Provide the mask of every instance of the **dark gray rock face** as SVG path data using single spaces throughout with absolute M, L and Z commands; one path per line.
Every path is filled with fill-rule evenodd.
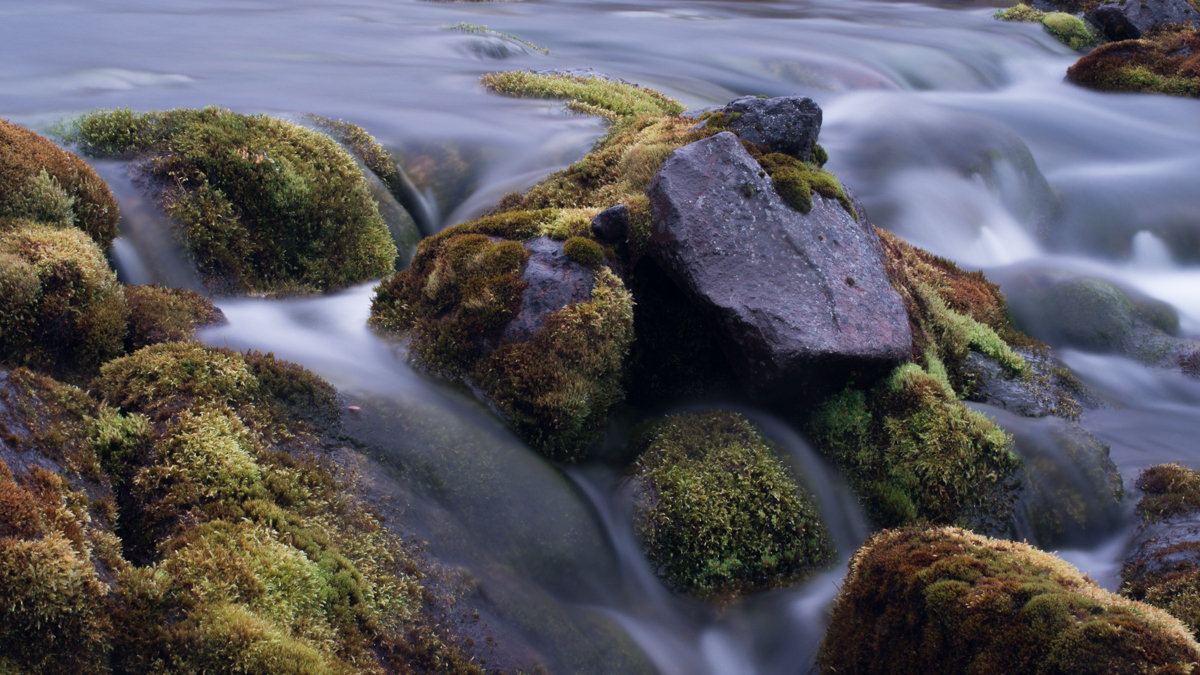
M 737 133 L 742 140 L 769 147 L 775 151 L 795 156 L 810 162 L 812 146 L 817 140 L 822 122 L 822 111 L 816 103 L 805 97 L 789 96 L 765 99 L 754 97 L 742 97 L 731 101 L 725 109 L 726 113 L 737 118 L 730 121 L 728 128 Z
M 1190 25 L 1194 28 L 1200 28 L 1200 13 L 1186 0 L 1123 0 L 1117 3 L 1103 4 L 1087 13 L 1086 17 L 1098 26 L 1109 40 L 1116 41 L 1140 38 L 1144 32 L 1157 25 L 1178 23 Z
M 545 317 L 573 303 L 590 300 L 594 282 L 594 275 L 590 269 L 567 258 L 563 251 L 563 243 L 542 236 L 525 243 L 525 248 L 531 252 L 521 277 L 528 285 L 523 293 L 520 312 L 506 327 L 501 339 L 505 342 L 524 342 L 543 326 Z
M 855 221 L 837 202 L 813 193 L 813 209 L 804 215 L 786 204 L 734 134 L 726 132 L 675 150 L 648 188 L 653 221 L 648 253 L 705 317 L 747 390 L 760 401 L 783 401 L 840 386 L 852 371 L 865 378 L 882 374 L 909 357 L 912 337 L 900 296 L 891 288 L 883 264 L 883 249 L 873 228 Z
M 977 352 L 972 352 L 964 370 L 971 383 L 966 394 L 966 400 L 994 406 L 1024 417 L 1056 416 L 1073 420 L 1085 406 L 1094 407 L 1095 402 L 1079 382 L 1064 379 L 1065 366 L 1051 356 L 1026 349 L 1016 349 L 1024 359 L 1029 372 L 1025 375 L 1015 374 L 992 359 Z
M 629 211 L 627 205 L 620 204 L 604 210 L 595 216 L 591 224 L 592 232 L 599 240 L 610 243 L 624 242 L 629 228 Z

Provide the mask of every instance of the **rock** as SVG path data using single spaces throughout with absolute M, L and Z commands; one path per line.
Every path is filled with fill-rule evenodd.
M 634 443 L 640 455 L 636 463 L 633 494 L 637 532 L 658 574 L 674 589 L 703 599 L 726 601 L 747 593 L 794 584 L 816 568 L 826 565 L 833 556 L 832 540 L 811 495 L 797 483 L 796 477 L 756 426 L 740 414 L 721 410 L 670 416 L 658 421 Z
M 1067 70 L 1067 79 L 1074 84 L 1102 91 L 1126 91 L 1200 97 L 1200 75 L 1194 66 L 1196 53 L 1200 51 L 1200 30 L 1193 27 L 1198 21 L 1157 28 L 1137 40 L 1127 40 L 1103 45 L 1083 57 Z M 1150 213 L 1158 216 L 1129 218 L 1125 213 L 1113 223 L 1103 223 L 1099 238 L 1100 242 L 1127 248 L 1131 235 L 1145 228 L 1166 242 L 1174 255 L 1189 259 L 1195 259 L 1196 233 L 1191 220 L 1172 218 L 1169 210 L 1164 213 L 1161 208 Z M 1087 221 L 1087 238 L 1097 239 L 1095 223 Z M 1113 217 L 1102 208 L 1100 222 Z
M 598 240 L 610 243 L 620 243 L 626 240 L 629 227 L 629 208 L 624 204 L 620 204 L 602 211 L 592 220 L 592 232 Z
M 1058 416 L 1067 419 L 1076 419 L 1082 410 L 1081 402 L 1091 403 L 1081 383 L 1073 377 L 1064 365 L 1051 357 L 1029 349 L 1017 349 L 1013 351 L 1025 360 L 1026 369 L 1017 374 L 986 355 L 972 350 L 963 369 L 966 386 L 965 396 L 967 400 L 994 406 L 1024 417 Z
M 733 134 L 725 132 L 675 150 L 647 189 L 653 215 L 648 253 L 704 313 L 746 388 L 759 400 L 785 400 L 814 386 L 838 388 L 852 371 L 866 378 L 880 376 L 910 356 L 911 342 L 907 314 L 884 269 L 882 247 L 873 229 L 855 221 L 837 201 L 813 193 L 811 210 L 804 214 L 784 203 L 770 180 Z
M 822 110 L 810 98 L 795 96 L 764 98 L 747 96 L 735 99 L 726 106 L 725 110 L 729 117 L 728 128 L 738 134 L 742 140 L 769 147 L 773 151 L 796 156 L 808 162 L 811 158 L 812 146 L 817 140 L 822 122 Z
M 1178 24 L 1189 25 L 1193 28 L 1200 28 L 1200 13 L 1186 0 L 1123 0 L 1118 3 L 1102 4 L 1086 13 L 1085 17 L 1097 25 L 1108 39 L 1112 41 L 1139 39 L 1152 27 L 1169 24 Z
M 1200 646 L 1179 621 L 1162 610 L 1109 593 L 1060 558 L 1022 543 L 986 538 L 958 528 L 903 529 L 877 533 L 855 554 L 833 610 L 818 658 L 822 672 L 859 674 L 996 672 L 1016 675 L 1083 673 L 1182 673 L 1200 665 Z
M 520 279 L 528 286 L 522 291 L 520 311 L 505 328 L 501 339 L 505 342 L 524 342 L 544 326 L 544 318 L 571 304 L 589 301 L 594 283 L 594 273 L 587 267 L 571 260 L 563 253 L 563 243 L 542 236 L 522 244 L 530 253 Z
M 1127 547 L 1122 569 L 1123 593 L 1134 599 L 1143 601 L 1167 611 L 1181 620 L 1194 632 L 1200 630 L 1200 473 L 1179 465 L 1164 464 L 1147 468 L 1137 479 L 1136 487 L 1144 493 L 1136 508 L 1141 525 Z

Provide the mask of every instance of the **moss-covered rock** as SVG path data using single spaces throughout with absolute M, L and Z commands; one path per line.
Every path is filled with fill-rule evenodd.
M 1093 45 L 1098 39 L 1092 34 L 1084 20 L 1072 14 L 1064 12 L 1046 12 L 1026 4 L 1018 4 L 1007 9 L 997 11 L 994 15 L 996 19 L 1007 21 L 1032 22 L 1041 23 L 1047 31 L 1064 44 L 1077 51 Z
M 656 422 L 635 441 L 642 453 L 633 468 L 637 486 L 636 527 L 647 554 L 663 580 L 673 588 L 704 599 L 727 601 L 747 593 L 789 585 L 829 562 L 833 554 L 832 542 L 811 495 L 797 484 L 796 477 L 774 447 L 749 420 L 733 412 L 708 412 L 671 416 Z
M 389 274 L 398 253 L 356 160 L 328 136 L 271 117 L 242 115 L 216 108 L 197 110 L 138 113 L 126 109 L 90 113 L 78 121 L 71 135 L 85 152 L 97 156 L 136 157 L 150 189 L 164 210 L 175 220 L 202 276 L 213 291 L 273 293 L 306 292 L 336 288 Z
M 60 149 L 47 139 L 29 130 L 0 119 L 0 231 L 12 227 L 14 221 L 32 221 L 60 227 L 77 227 L 87 233 L 102 251 L 107 251 L 117 235 L 118 205 L 104 181 L 78 156 Z
M 1200 472 L 1178 465 L 1164 464 L 1147 468 L 1137 479 L 1136 486 L 1143 495 L 1136 508 L 1141 520 L 1140 527 L 1131 544 L 1122 569 L 1122 595 L 1163 609 L 1182 621 L 1195 634 L 1200 634 L 1200 521 L 1196 518 L 1200 511 Z
M 1082 58 L 1067 70 L 1067 79 L 1075 84 L 1097 90 L 1154 93 L 1195 97 L 1200 96 L 1200 31 L 1176 26 L 1161 26 L 1149 30 L 1141 39 L 1120 41 L 1102 45 Z
M 98 245 L 81 230 L 23 221 L 0 233 L 0 359 L 76 380 L 92 376 L 102 363 L 120 354 L 123 348 L 128 314 L 122 289 Z
M 1015 473 L 1021 463 L 1011 450 L 1012 438 L 985 416 L 966 407 L 957 399 L 945 377 L 932 374 L 915 364 L 905 364 L 868 391 L 848 389 L 825 400 L 814 412 L 808 425 L 815 443 L 849 479 L 873 523 L 885 527 L 922 522 L 945 523 L 976 523 L 989 527 L 1003 526 L 1010 516 L 1017 485 Z
M 130 285 L 124 287 L 124 294 L 129 313 L 129 323 L 126 344 L 127 351 L 132 353 L 147 345 L 165 342 L 181 342 L 191 340 L 199 328 L 224 323 L 224 315 L 211 301 L 194 291 L 151 285 Z
M 1186 673 L 1200 665 L 1200 647 L 1179 620 L 1154 607 L 1108 593 L 1063 560 L 1021 543 L 989 539 L 958 528 L 889 530 L 875 535 L 855 554 L 820 649 L 819 660 L 823 673 L 880 673 L 895 674 L 985 672 L 1044 675 L 1076 673 Z
M 567 285 L 567 278 L 539 278 L 533 290 L 526 278 L 530 249 L 524 244 L 536 239 L 566 255 L 566 246 L 552 244 L 553 240 L 584 239 L 589 232 L 591 212 L 545 209 L 504 213 L 456 226 L 422 242 L 410 267 L 379 285 L 372 306 L 371 324 L 384 331 L 410 335 L 414 360 L 434 372 L 477 385 L 520 436 L 552 458 L 567 461 L 577 460 L 612 405 L 622 399 L 623 364 L 632 338 L 632 301 L 622 282 L 606 267 L 581 266 L 582 276 L 590 279 L 590 291 L 572 302 L 570 293 L 548 306 L 536 297 L 546 289 Z M 512 331 L 524 309 L 536 305 L 550 312 L 519 323 L 533 330 Z M 600 252 L 595 242 L 585 238 L 588 253 Z

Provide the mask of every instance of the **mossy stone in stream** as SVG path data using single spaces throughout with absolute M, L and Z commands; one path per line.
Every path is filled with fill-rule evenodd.
M 117 235 L 118 205 L 104 181 L 78 156 L 60 149 L 47 139 L 25 128 L 0 119 L 0 231 L 13 227 L 14 223 L 31 221 L 62 227 L 76 227 L 87 233 L 102 251 L 107 251 Z
M 1193 97 L 1200 97 L 1200 32 L 1177 24 L 1152 27 L 1139 40 L 1126 40 L 1102 45 L 1082 58 L 1067 70 L 1067 79 L 1074 84 L 1097 90 L 1154 93 Z
M 876 533 L 855 555 L 831 616 L 818 658 L 823 673 L 902 674 L 986 672 L 1047 675 L 1093 673 L 1137 673 L 1163 675 L 1190 672 L 1200 665 L 1200 647 L 1180 621 L 1159 609 L 1106 592 L 1064 560 L 1021 543 L 990 539 L 956 528 L 923 529 L 909 528 Z
M 1032 22 L 1041 23 L 1047 31 L 1065 45 L 1077 51 L 1095 44 L 1097 40 L 1083 20 L 1072 14 L 1064 12 L 1046 12 L 1023 3 L 996 12 L 994 18 L 1005 21 Z
M 145 113 L 136 113 L 127 109 L 88 113 L 77 122 L 71 136 L 92 156 L 135 156 L 161 206 L 175 220 L 202 276 L 214 291 L 238 293 L 274 293 L 311 292 L 346 286 L 390 273 L 397 252 L 359 166 L 332 138 L 292 123 L 259 115 L 243 115 L 216 108 Z
M 153 285 L 129 285 L 124 288 L 125 301 L 129 309 L 129 330 L 126 340 L 126 348 L 131 353 L 151 344 L 166 342 L 179 342 L 191 340 L 199 328 L 224 322 L 224 315 L 211 301 L 194 291 Z
M 82 230 L 21 221 L 0 234 L 0 359 L 51 373 L 75 381 L 91 378 L 102 363 L 120 354 L 123 349 L 128 314 L 122 289 L 98 245 Z
M 384 331 L 410 336 L 413 358 L 430 371 L 477 386 L 519 436 L 553 459 L 575 462 L 601 425 L 609 408 L 623 398 L 622 378 L 625 358 L 632 338 L 632 300 L 622 281 L 606 267 L 579 263 L 562 247 L 565 259 L 583 267 L 591 292 L 544 315 L 529 334 L 516 337 L 505 333 L 522 314 L 528 282 L 522 276 L 531 253 L 523 243 L 539 237 L 567 241 L 571 250 L 595 263 L 599 245 L 587 238 L 594 210 L 544 209 L 501 213 L 450 228 L 422 242 L 409 268 L 380 283 L 372 303 L 371 325 Z M 573 283 L 563 278 L 546 278 L 550 285 Z
M 810 494 L 800 487 L 792 473 L 754 424 L 737 413 L 708 412 L 672 416 L 656 422 L 635 442 L 642 451 L 634 470 L 638 486 L 636 526 L 648 556 L 666 583 L 683 592 L 708 600 L 728 601 L 745 594 L 792 584 L 831 560 L 832 541 Z

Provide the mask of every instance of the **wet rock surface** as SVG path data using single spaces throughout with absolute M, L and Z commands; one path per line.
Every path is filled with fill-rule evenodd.
M 592 231 L 596 238 L 605 242 L 615 243 L 625 241 L 629 227 L 629 209 L 624 203 L 602 210 L 592 221 Z
M 1115 41 L 1139 38 L 1152 27 L 1167 24 L 1185 24 L 1195 28 L 1200 28 L 1200 13 L 1186 0 L 1123 0 L 1118 3 L 1104 4 L 1086 13 L 1085 17 L 1097 25 L 1109 40 Z
M 769 147 L 774 151 L 796 156 L 806 161 L 810 161 L 812 147 L 818 137 L 822 122 L 822 110 L 809 98 L 796 96 L 780 97 L 766 99 L 748 96 L 732 100 L 725 109 L 730 116 L 729 129 L 737 133 L 742 140 Z
M 912 341 L 902 300 L 891 286 L 883 266 L 883 249 L 873 229 L 852 219 L 837 201 L 814 194 L 812 211 L 803 214 L 784 203 L 765 174 L 732 133 L 722 133 L 675 150 L 647 189 L 653 216 L 648 252 L 712 324 L 730 361 L 751 394 L 762 400 L 778 399 L 804 392 L 814 385 L 840 386 L 833 381 L 855 372 L 867 376 L 882 374 L 908 357 Z
M 563 243 L 542 236 L 525 243 L 524 246 L 530 253 L 520 279 L 528 285 L 522 293 L 520 313 L 505 327 L 502 342 L 523 342 L 543 327 L 545 318 L 572 303 L 589 301 L 594 281 L 594 274 L 587 267 L 571 260 L 563 252 Z

